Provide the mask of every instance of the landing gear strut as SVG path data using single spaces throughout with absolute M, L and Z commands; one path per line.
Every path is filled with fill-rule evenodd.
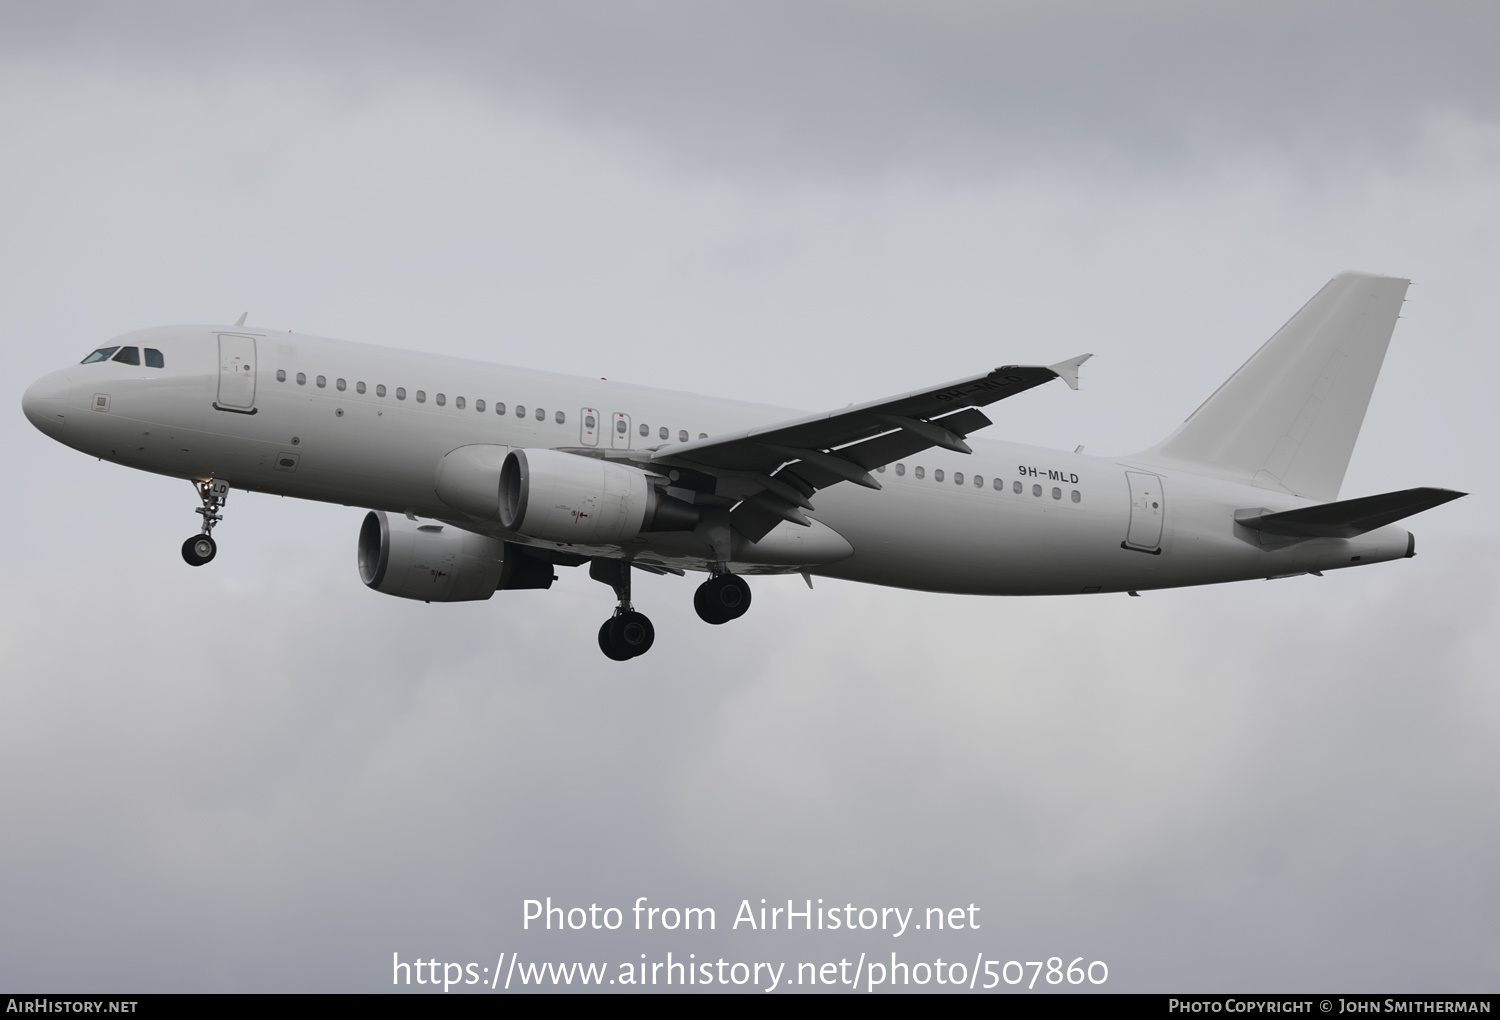
M 182 544 L 181 553 L 185 562 L 192 566 L 201 566 L 211 561 L 216 556 L 217 546 L 211 535 L 213 528 L 223 519 L 219 511 L 227 501 L 229 483 L 220 479 L 211 479 L 206 482 L 194 482 L 203 505 L 195 511 L 202 517 L 201 533 L 191 537 Z
M 694 596 L 694 608 L 701 619 L 708 623 L 718 625 L 739 618 L 748 610 L 751 602 L 751 591 L 744 578 L 732 573 L 722 573 L 710 578 L 697 589 Z
M 598 636 L 599 646 L 605 655 L 614 661 L 624 661 L 643 654 L 650 649 L 654 640 L 654 627 L 646 616 L 633 610 L 630 599 L 630 563 L 621 560 L 595 559 L 590 563 L 590 577 L 612 587 L 619 602 L 614 614 L 601 625 Z

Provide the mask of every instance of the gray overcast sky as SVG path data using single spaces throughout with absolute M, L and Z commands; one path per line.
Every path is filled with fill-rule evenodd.
M 1500 208 L 1500 11 L 1488 4 L 798 4 L 5 4 L 0 11 L 0 333 L 10 414 L 0 416 L 12 483 L 0 514 L 15 543 L 0 578 L 0 987 L 51 990 L 382 990 L 392 954 L 487 963 L 503 950 L 538 959 L 636 960 L 641 952 L 813 961 L 897 950 L 906 958 L 1104 959 L 1115 990 L 1493 990 L 1499 982 L 1500 558 L 1493 536 Z M 690 612 L 691 579 L 644 578 L 637 599 L 659 626 L 651 656 L 616 667 L 593 644 L 610 594 L 574 570 L 549 592 L 502 593 L 479 605 L 410 605 L 365 591 L 352 564 L 360 511 L 235 493 L 213 567 L 191 572 L 177 557 L 196 505 L 186 485 L 83 459 L 32 430 L 18 410 L 28 382 L 128 328 L 249 316 L 256 324 L 816 409 L 989 368 L 1094 351 L 1080 393 L 1046 387 L 996 408 L 996 436 L 1122 454 L 1161 439 L 1330 276 L 1351 267 L 1415 280 L 1345 484 L 1344 496 L 1434 484 L 1474 494 L 1415 520 L 1417 559 L 1323 577 L 1101 599 L 979 600 L 780 579 L 757 580 L 755 610 L 734 626 L 706 628 Z M 741 898 L 885 906 L 981 905 L 981 931 L 890 937 L 724 931 Z M 521 933 L 521 900 L 549 895 L 564 903 L 713 905 L 722 930 L 690 938 Z

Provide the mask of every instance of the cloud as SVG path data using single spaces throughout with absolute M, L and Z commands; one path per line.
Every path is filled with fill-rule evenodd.
M 1488 861 L 1500 820 L 1487 795 L 1500 721 L 1493 691 L 1497 565 L 1489 555 L 1477 571 L 1446 566 L 1409 579 L 1330 577 L 1132 599 L 979 600 L 763 581 L 759 611 L 735 634 L 692 621 L 670 581 L 646 586 L 669 657 L 616 670 L 584 641 L 606 597 L 572 573 L 558 593 L 501 593 L 491 605 L 444 608 L 377 598 L 340 573 L 234 588 L 142 564 L 130 602 L 72 576 L 5 597 L 7 693 L 4 813 L 18 822 L 3 854 L 11 916 L 4 956 L 11 979 L 75 987 L 86 959 L 90 985 L 131 988 L 378 988 L 377 970 L 393 949 L 487 958 L 495 951 L 626 953 L 640 941 L 519 935 L 521 899 L 628 906 L 635 898 L 714 906 L 728 922 L 742 897 L 914 905 L 980 903 L 986 936 L 909 938 L 900 951 L 1097 953 L 1112 966 L 1118 988 L 1285 988 L 1322 979 L 1362 987 L 1391 979 L 1390 957 L 1424 947 L 1397 985 L 1448 988 L 1494 978 L 1485 927 L 1499 896 Z M 690 943 L 708 953 L 886 951 L 880 939 L 799 936 L 769 946 L 723 930 Z M 1226 647 L 1226 612 L 1242 639 Z M 88 642 L 68 640 L 87 621 Z
M 7 225 L 0 324 L 13 408 L 25 383 L 123 330 L 168 321 L 250 321 L 399 346 L 807 408 L 833 407 L 1000 363 L 1094 352 L 1080 392 L 1044 388 L 994 408 L 996 437 L 1121 454 L 1161 438 L 1335 271 L 1361 267 L 1416 279 L 1345 487 L 1346 495 L 1438 483 L 1476 494 L 1416 520 L 1417 559 L 1314 578 L 1105 599 L 985 600 L 766 578 L 746 619 L 708 629 L 687 611 L 691 580 L 643 578 L 636 593 L 660 634 L 651 656 L 617 668 L 593 647 L 609 594 L 574 570 L 550 593 L 505 593 L 476 606 L 409 605 L 359 587 L 351 560 L 357 510 L 234 493 L 214 565 L 191 572 L 176 559 L 195 505 L 186 486 L 76 457 L 12 414 L 1 424 L 14 480 L 0 517 L 13 540 L 0 590 L 0 812 L 15 822 L 0 853 L 0 976 L 16 987 L 382 989 L 391 953 L 489 961 L 492 953 L 775 952 L 808 959 L 890 947 L 878 938 L 633 938 L 519 933 L 521 899 L 706 904 L 729 916 L 742 897 L 983 906 L 983 933 L 926 933 L 910 952 L 1103 958 L 1117 988 L 1484 988 L 1500 969 L 1494 915 L 1497 577 L 1486 503 L 1495 473 L 1491 306 L 1500 198 L 1487 8 L 1152 8 L 808 5 L 446 8 L 420 15 L 400 7 L 5 7 L 0 35 L 0 207 Z
M 776 179 L 917 172 L 970 179 L 1080 159 L 1117 173 L 1250 156 L 1263 149 L 1292 152 L 1309 166 L 1408 159 L 1414 134 L 1436 114 L 1495 120 L 1496 74 L 1485 42 L 1496 30 L 1496 13 L 1483 3 L 1266 5 L 1116 4 L 825 3 L 447 4 L 306 4 L 94 6 L 8 5 L 6 50 L 16 59 L 56 60 L 203 85 L 248 72 L 319 77 L 359 97 L 392 81 L 421 78 L 449 80 L 497 102 L 638 136 L 700 172 Z

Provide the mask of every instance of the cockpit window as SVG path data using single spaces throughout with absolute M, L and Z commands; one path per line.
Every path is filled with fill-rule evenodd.
M 145 363 L 147 367 L 160 368 L 164 368 L 164 359 L 162 354 L 158 349 L 146 348 L 144 352 L 145 356 Z
M 127 346 L 121 348 L 112 360 L 121 363 L 138 367 L 140 363 L 139 348 L 134 346 Z
M 119 348 L 117 347 L 108 347 L 95 350 L 82 361 L 81 364 L 89 364 L 106 360 Z

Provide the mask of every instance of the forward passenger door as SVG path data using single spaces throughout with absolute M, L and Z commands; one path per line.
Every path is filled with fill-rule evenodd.
M 218 334 L 220 369 L 215 407 L 222 410 L 253 414 L 256 388 L 256 346 L 255 337 L 235 334 Z

